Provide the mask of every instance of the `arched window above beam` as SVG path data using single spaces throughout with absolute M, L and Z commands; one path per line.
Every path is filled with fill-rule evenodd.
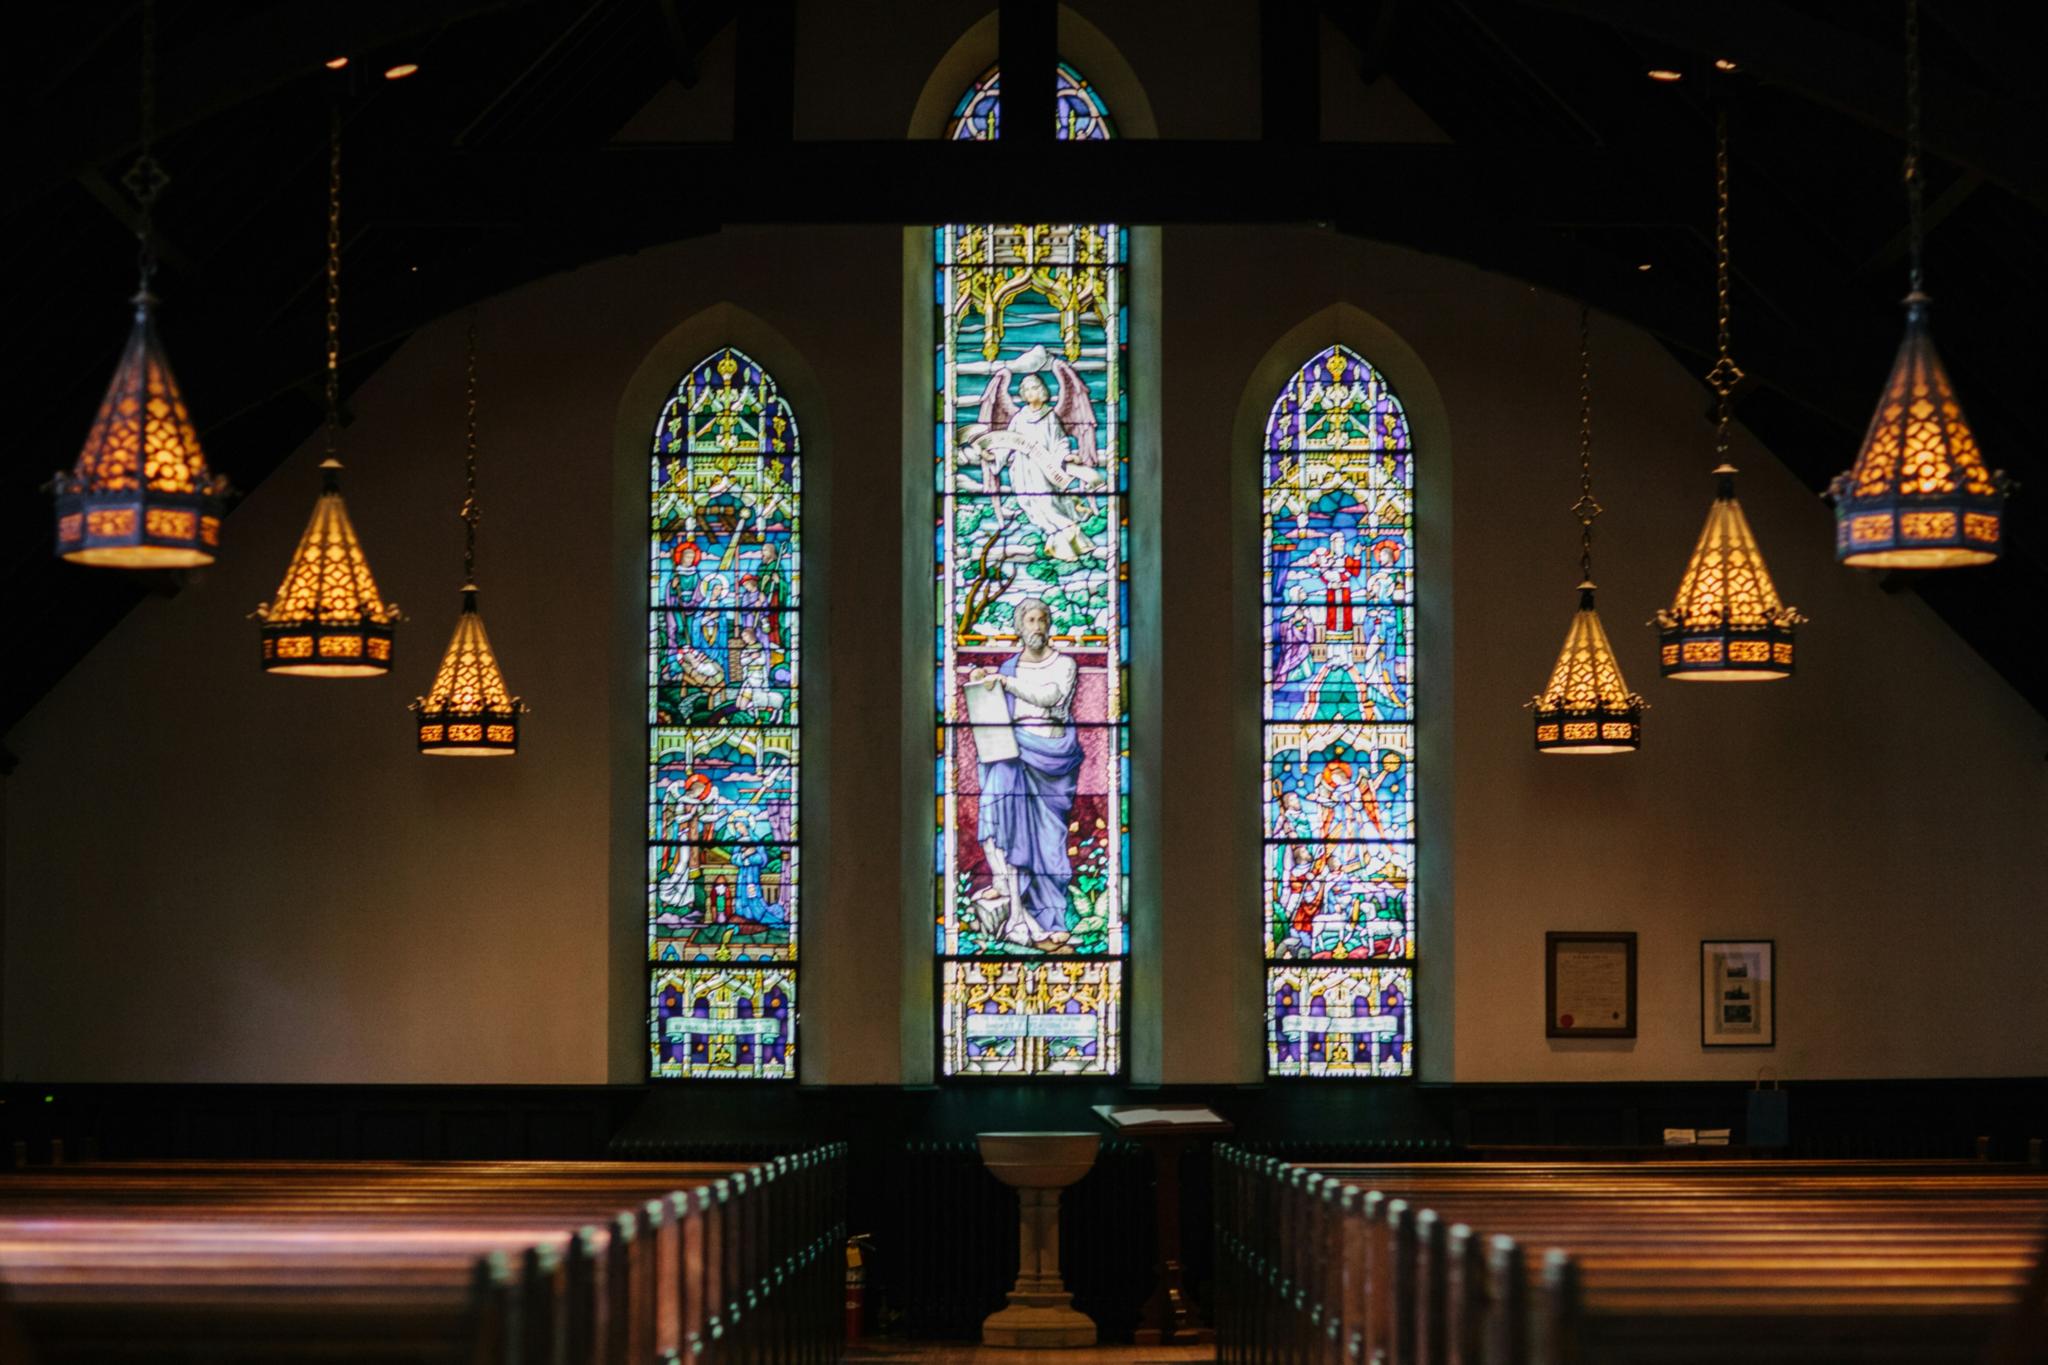
M 1356 351 L 1336 344 L 1311 357 L 1283 384 L 1267 419 L 1262 454 L 1263 925 L 1267 1073 L 1277 1076 L 1404 1076 L 1412 1074 L 1416 867 L 1414 658 L 1416 610 L 1413 453 L 1406 413 L 1382 374 Z

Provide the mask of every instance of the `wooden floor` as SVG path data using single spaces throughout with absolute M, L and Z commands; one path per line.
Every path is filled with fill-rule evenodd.
M 870 1341 L 849 1348 L 844 1358 L 851 1365 L 1202 1365 L 1215 1359 L 1215 1346 L 1109 1346 L 1053 1350 L 1032 1350 L 988 1347 L 963 1343 Z

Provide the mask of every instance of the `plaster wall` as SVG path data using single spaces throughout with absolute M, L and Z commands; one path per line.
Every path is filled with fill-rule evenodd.
M 262 677 L 246 609 L 271 593 L 317 485 L 312 441 L 230 518 L 228 555 L 181 593 L 142 605 L 8 737 L 21 765 L 6 783 L 5 1068 L 14 1079 L 586 1082 L 635 1078 L 638 1055 L 632 904 L 612 856 L 614 791 L 642 761 L 612 740 L 635 679 L 621 677 L 614 463 L 628 382 L 677 327 L 732 296 L 763 329 L 763 362 L 810 372 L 809 457 L 830 469 L 829 540 L 831 697 L 811 744 L 827 756 L 828 853 L 807 908 L 806 1080 L 890 1084 L 905 1074 L 893 1002 L 925 963 L 901 952 L 903 790 L 901 613 L 903 510 L 900 397 L 900 233 L 879 229 L 734 233 L 592 266 L 487 303 L 482 314 L 485 614 L 513 681 L 535 706 L 518 760 L 439 764 L 412 753 L 404 702 L 425 683 L 457 605 L 461 318 L 427 327 L 359 391 L 345 445 L 351 506 L 386 589 L 411 612 L 393 679 L 342 683 Z M 1423 676 L 1457 723 L 1425 756 L 1421 782 L 1450 803 L 1431 855 L 1456 902 L 1447 917 L 1423 887 L 1423 1059 L 1430 1075 L 1464 1080 L 1733 1077 L 1766 1062 L 1793 1076 L 2039 1074 L 2048 1021 L 2034 938 L 2048 874 L 2026 851 L 2048 817 L 2048 727 L 1919 604 L 1831 564 L 1826 509 L 1739 432 L 1745 503 L 1786 593 L 1811 613 L 1796 681 L 1754 687 L 1659 685 L 1644 621 L 1674 581 L 1712 489 L 1696 383 L 1647 338 L 1604 319 L 1595 326 L 1602 608 L 1636 682 L 1653 700 L 1643 752 L 1613 761 L 1534 756 L 1521 703 L 1543 678 L 1573 603 L 1573 304 L 1458 264 L 1311 231 L 1169 229 L 1163 233 L 1161 372 L 1162 979 L 1141 990 L 1158 1013 L 1164 1081 L 1256 1079 L 1259 1002 L 1244 871 L 1257 861 L 1251 790 L 1239 780 L 1254 648 L 1234 605 L 1256 587 L 1230 490 L 1253 376 L 1289 330 L 1344 300 L 1400 338 L 1438 391 L 1455 479 L 1423 516 L 1450 520 L 1452 657 Z M 1633 929 L 1641 935 L 1642 1029 L 1635 1043 L 1546 1043 L 1541 1030 L 1541 934 L 1550 928 Z M 1772 1053 L 1702 1053 L 1697 1038 L 1696 942 L 1707 935 L 1778 940 L 1780 1044 Z
M 0 1075 L 27 1080 L 558 1083 L 638 1080 L 645 1072 L 639 905 L 638 440 L 663 388 L 723 327 L 789 389 L 806 437 L 810 660 L 802 1073 L 807 1084 L 915 1083 L 930 1067 L 898 1003 L 929 989 L 930 964 L 905 926 L 926 911 L 905 850 L 921 842 L 917 640 L 906 641 L 905 545 L 928 534 L 904 472 L 930 441 L 904 385 L 923 322 L 907 300 L 899 227 L 736 231 L 603 262 L 490 299 L 482 306 L 483 610 L 513 683 L 534 705 L 516 761 L 433 763 L 413 754 L 405 702 L 425 687 L 455 617 L 460 559 L 461 317 L 424 327 L 352 397 L 346 489 L 381 583 L 409 612 L 392 679 L 336 683 L 262 677 L 248 609 L 272 594 L 317 488 L 315 439 L 234 511 L 222 563 L 139 607 L 10 733 L 0 917 Z M 1673 586 L 1713 491 L 1700 385 L 1644 334 L 1595 319 L 1601 606 L 1634 684 L 1652 697 L 1643 752 L 1621 760 L 1537 757 L 1521 703 L 1544 680 L 1574 602 L 1575 304 L 1454 262 L 1307 229 L 1162 229 L 1157 382 L 1157 531 L 1157 721 L 1156 886 L 1137 890 L 1157 941 L 1136 963 L 1142 1081 L 1237 1082 L 1261 1075 L 1257 953 L 1255 425 L 1277 376 L 1328 340 L 1352 340 L 1393 375 L 1424 434 L 1421 1070 L 1430 1080 L 1729 1079 L 1770 1064 L 1789 1078 L 2048 1074 L 2048 994 L 2037 990 L 2048 865 L 2031 853 L 2048 821 L 2048 726 L 1914 598 L 1833 566 L 1827 509 L 1740 431 L 1743 500 L 1786 594 L 1809 613 L 1796 681 L 1720 688 L 1658 683 L 1647 618 Z M 801 10 L 798 136 L 900 137 L 986 10 L 963 2 L 880 42 L 841 5 Z M 1256 127 L 1256 89 L 1227 78 L 1257 37 L 1236 6 L 1208 5 L 1205 43 L 1176 42 L 1151 1 L 1084 5 L 1061 42 L 1115 43 L 1165 137 L 1242 136 Z M 1629 928 L 1640 934 L 1641 1036 L 1629 1043 L 1548 1043 L 1541 1028 L 1544 930 Z M 1699 938 L 1776 938 L 1780 1044 L 1770 1052 L 1703 1052 L 1697 1039 Z M 1325 55 L 1325 126 L 1347 136 L 1438 137 L 1390 86 L 1345 98 L 1347 63 Z M 720 136 L 732 43 L 720 40 L 698 91 L 667 94 L 625 130 L 633 138 Z M 874 49 L 854 100 L 826 57 Z

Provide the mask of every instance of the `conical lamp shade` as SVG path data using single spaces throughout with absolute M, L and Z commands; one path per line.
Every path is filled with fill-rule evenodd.
M 1751 681 L 1790 677 L 1794 668 L 1795 628 L 1806 618 L 1781 600 L 1733 487 L 1734 467 L 1724 464 L 1715 470 L 1720 486 L 1671 606 L 1657 612 L 1656 623 L 1660 628 L 1660 665 L 1663 677 L 1704 681 Z
M 1930 336 L 1927 296 L 1916 292 L 1908 297 L 1906 335 L 1854 466 L 1830 485 L 1836 507 L 1838 560 L 1855 567 L 1925 569 L 1987 564 L 2001 555 L 2003 512 L 2009 484 L 2004 472 L 1988 469 Z
M 259 605 L 256 614 L 262 621 L 262 664 L 267 672 L 301 676 L 362 677 L 386 674 L 392 666 L 393 627 L 400 617 L 397 606 L 382 600 L 338 486 L 339 462 L 331 458 L 323 462 L 323 490 L 273 601 Z
M 519 698 L 510 694 L 477 607 L 477 593 L 474 585 L 465 585 L 462 612 L 428 695 L 414 700 L 420 753 L 447 756 L 492 756 L 516 754 L 520 714 L 526 709 Z
M 1632 752 L 1639 747 L 1644 699 L 1629 690 L 1596 610 L 1593 583 L 1585 580 L 1580 586 L 1580 602 L 1546 688 L 1529 702 L 1534 711 L 1536 749 L 1543 753 L 1605 754 Z
M 56 477 L 57 552 L 66 560 L 87 565 L 138 568 L 192 568 L 214 562 L 219 543 L 223 481 L 211 472 L 155 328 L 152 295 L 136 294 L 134 318 L 129 340 L 73 469 Z

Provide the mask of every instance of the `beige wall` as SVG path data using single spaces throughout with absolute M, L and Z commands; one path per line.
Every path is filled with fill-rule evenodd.
M 482 312 L 483 609 L 512 681 L 535 707 L 516 761 L 437 764 L 413 754 L 406 712 L 452 627 L 459 567 L 460 317 L 425 327 L 353 397 L 347 490 L 381 582 L 409 611 L 394 679 L 342 683 L 262 677 L 248 609 L 271 594 L 317 486 L 311 442 L 234 512 L 225 559 L 172 598 L 146 600 L 6 738 L 22 764 L 6 782 L 0 1073 L 61 1080 L 536 1082 L 636 1081 L 645 1071 L 639 959 L 636 442 L 652 423 L 661 386 L 722 333 L 753 351 L 789 389 L 807 440 L 810 600 L 803 1069 L 809 1083 L 896 1083 L 927 1067 L 897 1017 L 931 972 L 905 930 L 929 912 L 904 851 L 922 842 L 915 641 L 903 646 L 905 540 L 926 534 L 903 455 L 927 442 L 903 383 L 922 317 L 906 322 L 902 232 L 881 228 L 734 232 L 594 265 L 487 302 Z M 1158 930 L 1158 972 L 1136 996 L 1159 1047 L 1140 1079 L 1241 1082 L 1259 1076 L 1255 793 L 1256 551 L 1248 425 L 1291 360 L 1342 336 L 1385 366 L 1417 413 L 1423 475 L 1423 1070 L 1435 1080 L 1739 1077 L 1765 1061 L 1793 1077 L 2044 1074 L 2048 994 L 2037 990 L 2048 865 L 2031 852 L 2048 819 L 2048 727 L 1919 603 L 1832 565 L 1826 507 L 1738 432 L 1743 499 L 1786 593 L 1811 615 L 1796 681 L 1715 689 L 1658 683 L 1645 619 L 1673 585 L 1712 492 L 1700 386 L 1649 339 L 1604 318 L 1595 323 L 1602 608 L 1634 683 L 1654 701 L 1641 754 L 1614 760 L 1536 757 L 1521 704 L 1546 674 L 1574 602 L 1574 304 L 1448 261 L 1308 230 L 1167 229 L 1160 234 L 1159 442 L 1158 565 L 1158 719 L 1136 737 L 1158 753 L 1158 884 L 1135 893 Z M 1642 1035 L 1631 1044 L 1547 1044 L 1540 1029 L 1542 933 L 1555 928 L 1632 929 L 1641 935 Z M 1762 935 L 1778 939 L 1780 1044 L 1772 1053 L 1703 1053 L 1697 1042 L 1697 939 Z M 1169 63 L 1146 6 L 1083 6 L 1143 80 L 1164 136 L 1255 128 L 1200 95 L 1212 73 Z M 932 69 L 983 8 L 960 5 L 957 28 L 921 27 L 881 69 L 872 137 L 901 135 Z M 857 41 L 811 5 L 799 58 Z M 638 122 L 640 136 L 711 115 L 676 96 Z M 1377 96 L 1401 136 L 1421 136 L 1413 114 Z M 808 85 L 803 120 L 826 117 Z

